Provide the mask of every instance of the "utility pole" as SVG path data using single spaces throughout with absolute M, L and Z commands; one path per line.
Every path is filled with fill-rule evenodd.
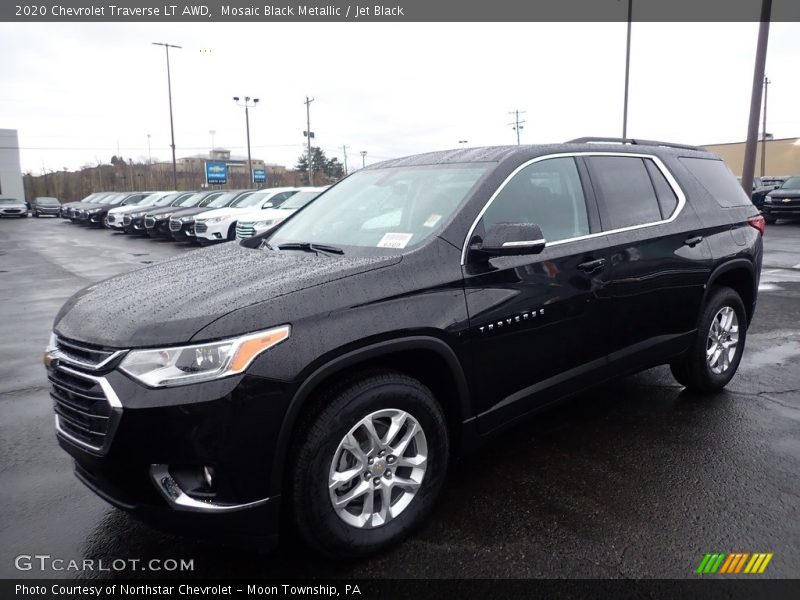
M 348 173 L 347 158 L 347 150 L 348 146 L 344 145 L 342 146 L 343 152 L 344 167 L 344 171 L 345 177 Z
M 362 159 L 362 168 L 366 167 L 365 166 L 365 158 L 367 154 L 367 151 L 364 150 L 360 151 L 360 152 Z
M 763 81 L 765 76 L 765 66 L 769 32 L 769 25 L 771 14 L 772 0 L 762 0 L 759 29 L 753 77 L 751 101 L 748 125 L 748 130 L 742 174 L 742 185 L 747 195 L 751 197 L 755 165 L 758 131 L 758 123 L 761 104 L 761 97 Z
M 627 139 L 627 125 L 628 107 L 629 85 L 630 61 L 631 38 L 632 18 L 632 8 L 633 0 L 628 0 L 627 38 L 626 49 L 625 77 L 624 88 L 623 126 L 622 131 L 622 138 Z
M 147 180 L 148 178 L 147 185 L 149 190 L 152 186 L 152 167 L 151 144 L 151 134 L 147 133 L 148 155 L 148 159 Z
M 249 184 L 254 183 L 254 179 L 252 167 L 250 138 L 249 125 L 249 108 L 254 107 L 258 104 L 259 100 L 258 98 L 252 98 L 248 96 L 244 96 L 244 101 L 240 103 L 240 97 L 233 97 L 233 99 L 237 105 L 245 107 L 246 125 L 247 153 L 248 157 L 248 174 Z M 252 99 L 252 104 L 249 103 Z
M 307 128 L 306 132 L 308 157 L 308 176 L 309 186 L 313 186 L 313 167 L 311 140 L 314 135 L 310 127 L 310 104 L 315 100 L 306 96 L 305 104 L 307 109 Z
M 524 128 L 524 120 L 520 121 L 520 115 L 525 113 L 524 111 L 515 110 L 508 113 L 515 116 L 515 121 L 507 125 L 512 126 L 512 129 L 516 131 L 517 145 L 520 145 L 520 130 Z
M 211 150 L 213 151 L 215 147 L 215 137 L 216 131 L 214 130 L 209 130 L 209 133 L 211 137 Z
M 173 111 L 171 89 L 171 77 L 169 57 L 169 49 L 172 48 L 180 49 L 182 46 L 173 45 L 166 43 L 155 43 L 154 41 L 153 45 L 157 45 L 165 47 L 166 55 L 167 72 L 168 82 L 168 90 L 169 108 L 171 135 L 172 162 L 173 164 L 173 185 L 175 190 L 177 190 L 177 177 L 176 154 L 175 138 L 174 131 Z
M 771 82 L 765 75 L 764 80 L 763 120 L 762 131 L 762 142 L 761 165 L 761 177 L 765 177 L 766 157 L 767 122 L 767 100 L 768 86 Z

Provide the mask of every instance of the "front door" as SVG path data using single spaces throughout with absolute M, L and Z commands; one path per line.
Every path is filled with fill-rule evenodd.
M 478 241 L 488 228 L 499 223 L 533 223 L 539 225 L 547 242 L 544 251 L 535 255 L 497 257 L 487 260 L 468 252 L 464 267 L 465 291 L 470 321 L 469 344 L 472 353 L 474 397 L 481 431 L 489 431 L 546 403 L 586 377 L 596 376 L 606 363 L 608 325 L 606 304 L 603 293 L 610 264 L 605 237 L 599 233 L 600 226 L 593 197 L 585 193 L 586 167 L 572 156 L 538 160 L 526 166 L 510 179 L 496 195 L 477 224 L 471 243 Z

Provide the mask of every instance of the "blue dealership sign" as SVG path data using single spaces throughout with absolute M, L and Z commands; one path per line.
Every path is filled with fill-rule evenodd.
M 253 183 L 266 183 L 267 177 L 266 169 L 253 169 Z
M 227 165 L 223 162 L 215 162 L 207 161 L 205 164 L 207 184 L 227 184 Z

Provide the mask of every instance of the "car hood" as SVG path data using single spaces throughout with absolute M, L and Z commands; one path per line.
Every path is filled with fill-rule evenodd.
M 268 208 L 266 209 L 249 209 L 236 216 L 239 222 L 246 222 L 259 221 L 277 218 L 286 218 L 295 212 L 295 210 L 290 209 Z
M 215 209 L 209 209 L 206 207 L 194 207 L 190 208 L 180 209 L 174 212 L 173 216 L 179 217 L 183 217 L 192 216 L 206 212 L 210 210 L 217 210 Z
M 207 210 L 197 219 L 206 219 L 220 217 L 228 217 L 241 214 L 247 208 L 226 207 L 222 208 Z
M 394 264 L 401 260 L 400 256 L 375 257 L 371 258 L 319 255 L 294 251 L 271 251 L 246 248 L 234 242 L 220 246 L 201 250 L 93 284 L 75 294 L 60 310 L 54 322 L 54 329 L 59 335 L 81 342 L 115 348 L 144 347 L 185 343 L 208 324 L 238 309 L 257 304 L 264 304 L 261 316 L 279 325 L 285 316 L 278 298 L 306 289 Z M 230 336 L 246 332 L 231 330 Z
M 9 208 L 17 209 L 22 208 L 27 208 L 26 204 L 22 202 L 13 202 L 15 203 L 1 204 L 0 205 L 0 209 Z
M 800 190 L 788 190 L 778 189 L 770 192 L 769 196 L 773 198 L 800 198 Z
M 144 209 L 145 216 L 153 216 L 157 217 L 162 216 L 166 214 L 171 214 L 177 211 L 185 210 L 179 207 L 168 206 L 166 207 L 159 207 L 147 209 Z
M 132 205 L 125 205 L 112 208 L 107 212 L 117 214 L 122 214 L 132 212 L 142 211 L 146 211 L 148 207 L 144 206 Z

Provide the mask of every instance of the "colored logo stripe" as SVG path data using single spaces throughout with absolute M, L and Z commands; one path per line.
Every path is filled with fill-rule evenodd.
M 732 553 L 728 554 L 724 553 L 706 553 L 696 570 L 697 574 L 736 574 L 740 573 L 751 574 L 763 574 L 767 566 L 773 557 L 773 553 Z

